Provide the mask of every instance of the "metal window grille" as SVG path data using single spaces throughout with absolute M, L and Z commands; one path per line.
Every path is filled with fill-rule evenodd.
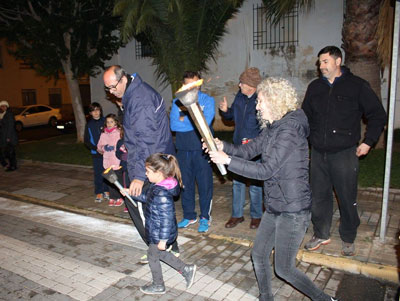
M 253 49 L 263 49 L 287 46 L 294 46 L 298 45 L 298 3 L 292 11 L 282 17 L 277 24 L 273 24 L 271 20 L 266 19 L 265 7 L 258 4 L 253 6 Z
M 149 45 L 139 41 L 135 40 L 135 49 L 136 59 L 142 59 L 147 57 L 151 57 L 153 53 L 152 49 Z
M 62 104 L 62 98 L 61 89 L 59 88 L 49 88 L 49 105 L 56 108 L 60 108 Z
M 36 89 L 22 89 L 22 101 L 23 105 L 29 105 L 36 104 Z

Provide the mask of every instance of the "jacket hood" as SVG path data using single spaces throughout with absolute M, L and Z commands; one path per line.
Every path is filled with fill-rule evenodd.
M 167 188 L 163 185 L 154 184 L 154 190 L 157 195 L 162 196 L 170 196 L 175 197 L 179 195 L 180 189 L 179 185 L 176 185 L 172 188 Z
M 297 109 L 297 110 L 289 112 L 279 120 L 276 121 L 272 123 L 271 127 L 277 127 L 285 123 L 289 124 L 297 128 L 300 135 L 307 138 L 309 136 L 310 132 L 308 120 L 303 110 L 301 109 Z

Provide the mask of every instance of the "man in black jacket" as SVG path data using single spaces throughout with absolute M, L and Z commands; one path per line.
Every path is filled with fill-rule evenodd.
M 340 49 L 334 46 L 327 46 L 318 53 L 321 77 L 313 81 L 308 87 L 302 107 L 306 114 L 310 125 L 310 142 L 312 148 L 310 178 L 313 197 L 312 212 L 312 220 L 314 227 L 314 236 L 304 247 L 309 250 L 316 250 L 322 245 L 330 243 L 330 233 L 333 211 L 333 203 L 332 188 L 334 188 L 338 198 L 341 217 L 339 231 L 342 242 L 342 255 L 351 256 L 355 254 L 354 242 L 360 221 L 357 211 L 357 189 L 359 165 L 358 157 L 367 155 L 372 146 L 378 141 L 386 122 L 386 114 L 379 99 L 366 81 L 352 74 L 348 68 L 341 66 L 342 56 Z M 361 119 L 363 115 L 367 121 L 367 128 L 363 142 L 359 144 L 361 136 Z

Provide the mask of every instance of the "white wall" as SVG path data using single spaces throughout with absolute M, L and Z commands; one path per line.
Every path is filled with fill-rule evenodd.
M 172 102 L 172 95 L 170 86 L 165 87 L 158 84 L 155 77 L 155 67 L 151 65 L 151 59 L 135 59 L 135 42 L 133 41 L 126 45 L 126 47 L 120 49 L 116 55 L 109 61 L 104 64 L 108 66 L 117 64 L 122 66 L 129 74 L 138 73 L 142 79 L 148 83 L 159 92 L 166 101 L 168 106 L 170 106 Z M 104 114 L 105 115 L 109 113 L 117 113 L 117 107 L 111 101 L 107 100 L 105 91 L 104 90 L 104 84 L 102 79 L 103 73 L 101 73 L 95 78 L 91 77 L 90 81 L 91 85 L 91 97 L 93 102 L 97 101 L 102 105 Z
M 302 100 L 308 84 L 315 76 L 316 68 L 315 64 L 319 50 L 328 45 L 341 46 L 341 33 L 343 21 L 343 0 L 323 0 L 315 1 L 315 7 L 308 12 L 299 12 L 299 42 L 292 53 L 286 49 L 253 49 L 253 4 L 261 4 L 261 0 L 246 0 L 243 5 L 238 15 L 228 22 L 228 33 L 224 36 L 216 56 L 216 63 L 209 61 L 209 72 L 203 75 L 205 83 L 202 87 L 203 91 L 215 97 L 217 106 L 223 96 L 227 96 L 229 104 L 233 101 L 234 95 L 237 91 L 238 79 L 242 71 L 248 67 L 258 67 L 263 77 L 270 76 L 278 76 L 286 78 L 292 81 L 298 91 L 299 96 Z M 137 72 L 147 82 L 162 94 L 169 111 L 172 99 L 170 87 L 162 90 L 155 79 L 153 67 L 150 60 L 146 59 L 135 60 L 135 42 L 131 42 L 116 55 L 107 65 L 114 64 L 120 64 L 129 72 L 133 73 Z M 92 100 L 101 102 L 105 108 L 105 112 L 114 109 L 113 105 L 106 101 L 101 76 L 91 79 L 92 95 Z M 214 124 L 215 129 L 225 128 L 221 123 L 219 113 Z M 382 98 L 387 100 L 387 90 L 383 84 Z M 400 121 L 396 120 L 396 126 L 400 128 Z

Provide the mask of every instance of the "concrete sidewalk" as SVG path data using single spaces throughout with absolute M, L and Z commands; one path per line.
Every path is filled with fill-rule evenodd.
M 388 212 L 388 224 L 385 241 L 381 243 L 379 239 L 382 191 L 378 189 L 360 189 L 358 199 L 359 213 L 361 217 L 361 221 L 356 242 L 356 255 L 352 257 L 345 257 L 341 255 L 341 242 L 338 231 L 339 219 L 339 212 L 336 205 L 331 232 L 332 242 L 311 253 L 300 248 L 298 255 L 298 259 L 305 262 L 382 279 L 396 283 L 399 281 L 400 244 L 398 238 L 400 232 L 399 228 L 400 214 L 400 190 L 391 190 Z M 23 161 L 17 171 L 8 173 L 0 171 L 0 196 L 12 197 L 24 201 L 36 203 L 90 216 L 100 216 L 105 219 L 128 223 L 131 223 L 128 214 L 123 212 L 123 207 L 110 207 L 105 203 L 94 203 L 93 186 L 93 172 L 91 168 L 81 166 L 41 163 Z M 250 247 L 257 231 L 249 228 L 250 221 L 248 201 L 245 208 L 245 221 L 231 230 L 224 227 L 225 222 L 229 219 L 231 212 L 232 187 L 230 179 L 214 177 L 214 192 L 212 214 L 212 222 L 208 234 L 197 234 L 197 224 L 180 231 L 185 235 L 202 235 L 211 238 L 231 241 Z M 176 205 L 178 222 L 182 217 L 182 209 L 179 200 Z M 312 231 L 311 226 L 302 244 L 311 239 Z

